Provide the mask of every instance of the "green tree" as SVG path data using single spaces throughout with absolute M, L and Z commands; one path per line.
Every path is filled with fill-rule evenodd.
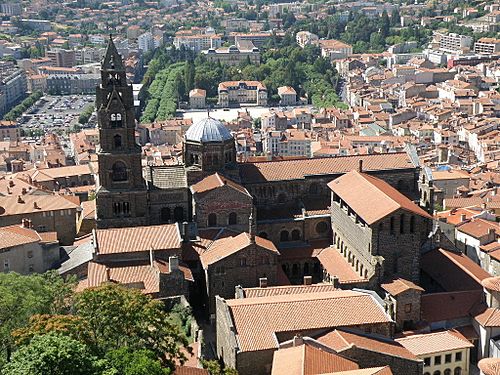
M 41 336 L 35 336 L 28 345 L 22 347 L 13 354 L 12 359 L 2 370 L 2 374 L 7 375 L 91 375 L 102 374 L 101 367 L 96 357 L 92 356 L 87 347 L 82 343 L 67 336 L 55 334 L 49 334 Z
M 128 347 L 115 350 L 111 351 L 106 354 L 107 363 L 121 375 L 167 375 L 171 372 L 162 366 L 159 360 L 156 358 L 154 353 L 148 350 L 131 351 Z
M 212 375 L 238 375 L 238 373 L 235 369 L 231 368 L 223 368 L 218 361 L 214 360 L 208 361 L 203 359 L 202 364 L 202 365 L 204 369 L 208 370 L 209 374 Z
M 185 65 L 184 70 L 184 75 L 185 93 L 187 93 L 194 88 L 195 70 L 195 66 L 193 61 L 189 60 Z
M 144 295 L 138 290 L 130 289 L 114 284 L 106 284 L 96 288 L 87 289 L 75 296 L 74 310 L 76 315 L 87 321 L 90 336 L 97 351 L 102 353 L 123 348 L 127 348 L 133 351 L 143 349 L 152 351 L 156 357 L 161 359 L 163 364 L 171 369 L 175 368 L 175 360 L 184 361 L 186 356 L 181 352 L 181 346 L 188 347 L 187 340 L 169 320 L 169 314 L 164 311 L 162 303 Z
M 388 14 L 386 10 L 384 10 L 381 17 L 380 24 L 380 33 L 383 39 L 385 39 L 388 35 L 389 37 L 390 27 L 390 20 Z
M 68 302 L 69 298 L 72 294 L 74 284 L 73 280 L 66 282 L 54 272 L 50 272 L 45 274 L 35 274 L 27 276 L 20 275 L 16 273 L 0 273 L 0 355 L 1 353 L 0 363 L 4 360 L 8 360 L 14 347 L 14 340 L 12 336 L 12 331 L 25 327 L 28 323 L 30 317 L 35 314 L 54 314 L 66 312 L 69 307 Z

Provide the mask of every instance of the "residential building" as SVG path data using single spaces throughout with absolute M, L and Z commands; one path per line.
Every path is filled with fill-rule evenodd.
M 306 130 L 290 129 L 280 131 L 269 131 L 264 134 L 263 145 L 263 149 L 266 154 L 279 156 L 312 157 L 312 133 Z
M 138 36 L 137 41 L 139 49 L 140 50 L 144 52 L 148 52 L 154 49 L 155 48 L 154 41 L 152 33 L 148 31 Z
M 214 33 L 212 31 L 196 29 L 192 29 L 190 30 L 180 31 L 176 33 L 173 42 L 174 46 L 179 49 L 183 46 L 188 49 L 198 52 L 204 50 L 221 48 L 222 42 L 221 36 Z
M 228 81 L 219 83 L 218 90 L 218 104 L 222 107 L 227 107 L 231 105 L 252 104 L 263 106 L 267 105 L 267 89 L 265 85 L 258 81 Z
M 260 65 L 260 52 L 258 48 L 254 46 L 252 42 L 248 41 L 241 41 L 239 47 L 235 45 L 232 45 L 228 47 L 222 47 L 215 49 L 212 48 L 201 52 L 206 56 L 207 60 L 220 62 L 221 64 L 233 66 L 238 65 L 245 62 L 249 62 L 254 65 Z
M 315 34 L 312 33 L 308 31 L 298 31 L 296 35 L 296 41 L 298 45 L 302 48 L 303 48 L 307 45 L 314 44 L 319 40 L 319 37 Z
M 74 50 L 69 50 L 58 48 L 46 51 L 46 58 L 50 59 L 51 63 L 51 66 L 58 67 L 62 67 L 71 68 L 76 65 L 76 56 Z
M 278 87 L 278 94 L 280 98 L 280 104 L 283 106 L 293 106 L 297 104 L 297 94 L 294 88 L 289 86 L 280 86 L 282 87 Z
M 500 53 L 500 39 L 492 38 L 481 38 L 475 42 L 474 47 L 474 52 L 478 54 L 491 55 Z
M 317 43 L 321 49 L 321 54 L 322 56 L 331 60 L 345 59 L 353 54 L 352 46 L 340 41 L 336 40 L 318 40 Z
M 194 89 L 189 92 L 189 102 L 190 108 L 195 109 L 202 109 L 206 107 L 206 91 L 202 89 Z
M 435 33 L 434 37 L 437 41 L 439 45 L 439 49 L 444 52 L 456 54 L 461 54 L 470 50 L 472 46 L 473 38 L 469 36 L 452 33 L 447 34 L 441 33 Z

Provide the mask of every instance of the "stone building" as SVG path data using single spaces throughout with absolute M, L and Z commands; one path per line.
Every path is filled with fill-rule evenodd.
M 388 337 L 392 334 L 392 322 L 374 297 L 369 293 L 354 291 L 329 291 L 308 293 L 308 289 L 291 287 L 286 290 L 282 287 L 275 288 L 269 287 L 268 292 L 259 297 L 252 297 L 227 300 L 216 296 L 216 314 L 217 354 L 223 361 L 225 365 L 235 368 L 241 375 L 262 375 L 270 373 L 274 353 L 282 343 L 292 339 L 298 335 L 309 336 L 326 332 L 334 328 L 356 328 L 363 332 L 369 331 Z
M 147 192 L 145 181 L 142 175 L 141 148 L 135 141 L 135 121 L 132 86 L 127 83 L 125 68 L 121 58 L 111 38 L 101 68 L 101 85 L 97 87 L 96 102 L 100 143 L 97 149 L 99 172 L 96 192 L 97 206 L 96 214 L 98 227 L 111 227 L 144 225 L 148 224 Z
M 331 202 L 331 215 L 333 235 L 333 242 L 340 252 L 360 275 L 367 279 L 371 279 L 374 286 L 380 284 L 383 280 L 398 277 L 402 277 L 414 282 L 419 282 L 420 254 L 422 246 L 426 240 L 431 229 L 431 216 L 397 190 L 384 181 L 359 171 L 354 170 L 327 184 L 332 191 Z
M 221 82 L 218 87 L 218 104 L 223 107 L 227 107 L 231 105 L 252 104 L 263 106 L 267 105 L 268 94 L 266 86 L 262 82 L 256 81 L 229 81 L 225 82 Z
M 381 285 L 382 289 L 387 293 L 385 299 L 388 312 L 396 323 L 396 327 L 400 330 L 408 330 L 414 328 L 416 323 L 421 322 L 421 295 L 424 291 L 424 289 L 413 283 L 404 279 L 395 279 L 387 283 Z
M 234 45 L 227 47 L 221 47 L 216 49 L 212 48 L 201 52 L 206 56 L 208 61 L 219 62 L 224 65 L 236 66 L 249 61 L 253 65 L 260 65 L 260 53 L 259 49 L 250 42 L 249 46 L 243 45 L 238 46 Z
M 256 236 L 251 232 L 244 232 L 238 235 L 226 237 L 214 241 L 208 250 L 200 255 L 200 259 L 205 275 L 209 310 L 211 314 L 215 313 L 215 295 L 224 298 L 232 298 L 235 294 L 235 285 L 243 285 L 247 287 L 256 287 L 264 284 L 277 285 L 278 261 L 279 252 L 271 241 Z

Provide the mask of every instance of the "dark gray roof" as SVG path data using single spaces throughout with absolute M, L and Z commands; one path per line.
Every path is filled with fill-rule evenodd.
M 223 142 L 229 140 L 233 138 L 230 132 L 224 125 L 221 121 L 209 117 L 204 119 L 203 119 L 190 126 L 185 135 L 185 139 L 188 141 L 201 142 Z

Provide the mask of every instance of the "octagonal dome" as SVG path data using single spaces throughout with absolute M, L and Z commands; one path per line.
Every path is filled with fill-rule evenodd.
M 231 134 L 221 121 L 209 117 L 204 119 L 203 119 L 190 126 L 185 135 L 185 139 L 188 141 L 201 142 L 223 142 L 229 140 L 233 138 Z

